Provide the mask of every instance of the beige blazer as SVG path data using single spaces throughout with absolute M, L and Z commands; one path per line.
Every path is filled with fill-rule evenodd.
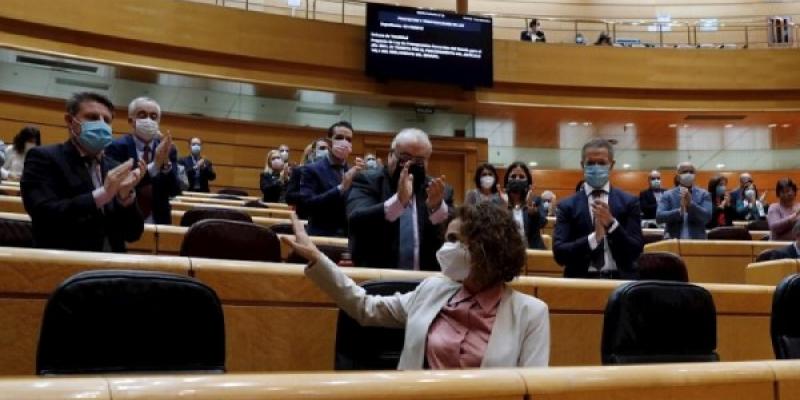
M 305 274 L 333 299 L 339 307 L 362 325 L 405 328 L 404 346 L 398 366 L 400 370 L 422 369 L 424 365 L 426 340 L 431 323 L 449 299 L 461 288 L 461 284 L 438 274 L 423 280 L 414 291 L 390 296 L 370 296 L 326 257 L 322 256 L 319 261 L 305 269 Z M 544 302 L 514 290 L 506 286 L 502 295 L 488 345 L 481 364 L 481 368 L 547 366 L 549 361 L 550 337 L 548 307 Z

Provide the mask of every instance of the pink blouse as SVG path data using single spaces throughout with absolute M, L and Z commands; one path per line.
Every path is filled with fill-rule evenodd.
M 455 294 L 441 310 L 432 323 L 427 336 L 426 357 L 429 367 L 435 369 L 480 368 L 490 338 L 498 307 L 505 285 L 501 283 L 480 292 L 476 295 L 471 294 L 463 287 Z
M 777 241 L 785 240 L 786 241 L 792 241 L 795 239 L 792 234 L 791 231 L 794 224 L 793 217 L 800 207 L 800 203 L 794 204 L 792 208 L 785 208 L 779 203 L 774 203 L 769 208 L 767 218 L 770 231 L 771 231 L 770 240 Z

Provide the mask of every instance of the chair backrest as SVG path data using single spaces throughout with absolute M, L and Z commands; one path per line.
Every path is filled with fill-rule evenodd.
M 332 261 L 338 264 L 341 260 L 343 254 L 349 252 L 349 249 L 346 247 L 331 245 L 320 244 L 316 247 Z M 292 251 L 289 255 L 286 262 L 289 263 L 298 263 L 302 264 L 307 263 L 307 260 L 299 255 Z
M 663 233 L 649 232 L 644 232 L 643 235 L 644 244 L 654 243 L 665 239 Z
M 399 362 L 400 354 L 403 348 L 405 330 L 393 328 L 363 327 L 341 310 L 339 313 L 337 324 L 335 359 L 335 370 L 395 370 Z M 397 293 L 404 293 L 414 290 L 418 285 L 420 281 L 372 281 L 361 284 L 369 295 L 391 296 Z
M 9 219 L 2 218 L 0 221 L 0 246 L 13 247 L 25 247 L 27 248 L 34 247 L 33 240 L 32 223 L 28 221 Z
M 227 200 L 242 200 L 241 196 L 236 195 L 226 194 L 218 194 L 212 197 L 212 198 L 216 199 Z
M 749 223 L 746 227 L 748 231 L 768 231 L 769 229 L 769 225 L 767 220 L 757 220 Z
M 57 288 L 48 301 L 44 313 L 38 346 L 36 374 L 67 374 L 151 371 L 208 371 L 223 372 L 225 368 L 225 331 L 222 307 L 216 294 L 211 288 L 190 277 L 160 272 L 119 270 L 95 270 L 80 273 L 68 278 Z
M 228 188 L 224 188 L 217 191 L 218 194 L 223 195 L 244 196 L 248 196 L 249 194 L 248 192 L 240 189 Z
M 717 227 L 710 230 L 707 235 L 707 240 L 744 240 L 749 241 L 753 239 L 749 232 L 745 227 L 733 226 L 723 226 L 721 227 Z
M 270 208 L 265 204 L 264 204 L 258 200 L 251 200 L 244 203 L 244 207 L 259 208 Z
M 291 223 L 279 223 L 270 226 L 270 229 L 277 234 L 279 234 L 294 235 L 294 231 L 293 226 Z
M 771 336 L 774 352 L 777 359 L 800 359 L 800 314 L 800 274 L 795 274 L 785 278 L 778 284 L 774 293 L 771 317 Z
M 180 222 L 181 226 L 188 227 L 201 220 L 214 219 L 237 221 L 253 223 L 253 221 L 251 216 L 242 211 L 222 208 L 199 207 L 190 209 L 184 212 Z
M 636 263 L 639 279 L 644 280 L 661 280 L 683 282 L 688 282 L 688 273 L 686 265 L 678 255 L 670 252 L 647 252 L 641 254 Z
M 719 357 L 715 352 L 717 339 L 715 306 L 711 295 L 705 288 L 687 283 L 659 281 L 634 281 L 617 287 L 610 296 L 605 311 L 602 338 L 602 364 L 616 364 L 678 362 L 718 361 Z
M 280 242 L 276 234 L 267 228 L 252 223 L 211 219 L 198 222 L 189 228 L 184 237 L 180 252 L 180 256 L 256 261 L 281 262 Z
M 761 251 L 756 258 L 756 262 L 768 261 L 773 260 L 779 259 L 775 250 L 777 249 L 766 249 L 762 251 Z

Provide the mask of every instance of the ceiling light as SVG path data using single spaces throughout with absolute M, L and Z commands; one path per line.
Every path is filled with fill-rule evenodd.
M 717 169 L 721 169 L 725 168 L 725 164 L 721 163 L 717 164 L 716 167 Z
M 677 128 L 678 125 L 676 124 L 669 124 L 669 128 Z
M 587 127 L 593 124 L 590 122 L 583 122 L 583 126 L 587 126 Z
M 685 128 L 689 128 L 689 125 L 687 124 L 685 124 L 681 127 Z
M 631 122 L 629 122 L 625 124 L 625 127 L 633 127 L 635 124 Z
M 531 167 L 535 167 L 538 166 L 538 162 L 534 161 L 532 161 L 527 164 Z
M 624 164 L 623 165 L 623 169 L 628 169 L 632 166 L 631 165 L 626 163 Z
M 732 128 L 735 126 L 732 124 L 727 124 L 726 123 L 725 128 Z
M 570 126 L 577 126 L 578 124 L 577 122 L 573 121 L 572 121 L 567 124 Z
M 773 123 L 771 124 L 770 125 L 769 123 L 768 128 L 773 128 L 777 127 L 777 124 Z
M 782 128 L 788 128 L 792 125 L 788 124 L 784 124 L 783 123 Z

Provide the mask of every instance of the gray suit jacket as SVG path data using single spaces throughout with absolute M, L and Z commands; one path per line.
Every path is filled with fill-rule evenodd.
M 305 274 L 336 302 L 339 307 L 363 326 L 375 326 L 405 328 L 404 345 L 398 367 L 401 371 L 422 369 L 424 365 L 427 335 L 433 321 L 450 298 L 461 288 L 461 284 L 440 275 L 435 275 L 426 279 L 412 292 L 390 296 L 370 296 L 326 257 L 322 256 L 319 261 L 305 269 Z M 512 289 L 506 286 L 502 295 L 486 351 L 480 368 L 547 366 L 549 361 L 550 337 L 548 306 L 540 300 Z
M 658 204 L 656 215 L 656 219 L 658 223 L 666 223 L 664 234 L 664 239 L 676 238 L 680 238 L 683 225 L 683 215 L 681 214 L 680 199 L 680 186 L 664 192 Z M 687 211 L 688 215 L 689 234 L 691 239 L 706 239 L 706 224 L 710 221 L 712 214 L 712 206 L 710 194 L 706 191 L 695 186 L 692 189 L 692 201 Z

